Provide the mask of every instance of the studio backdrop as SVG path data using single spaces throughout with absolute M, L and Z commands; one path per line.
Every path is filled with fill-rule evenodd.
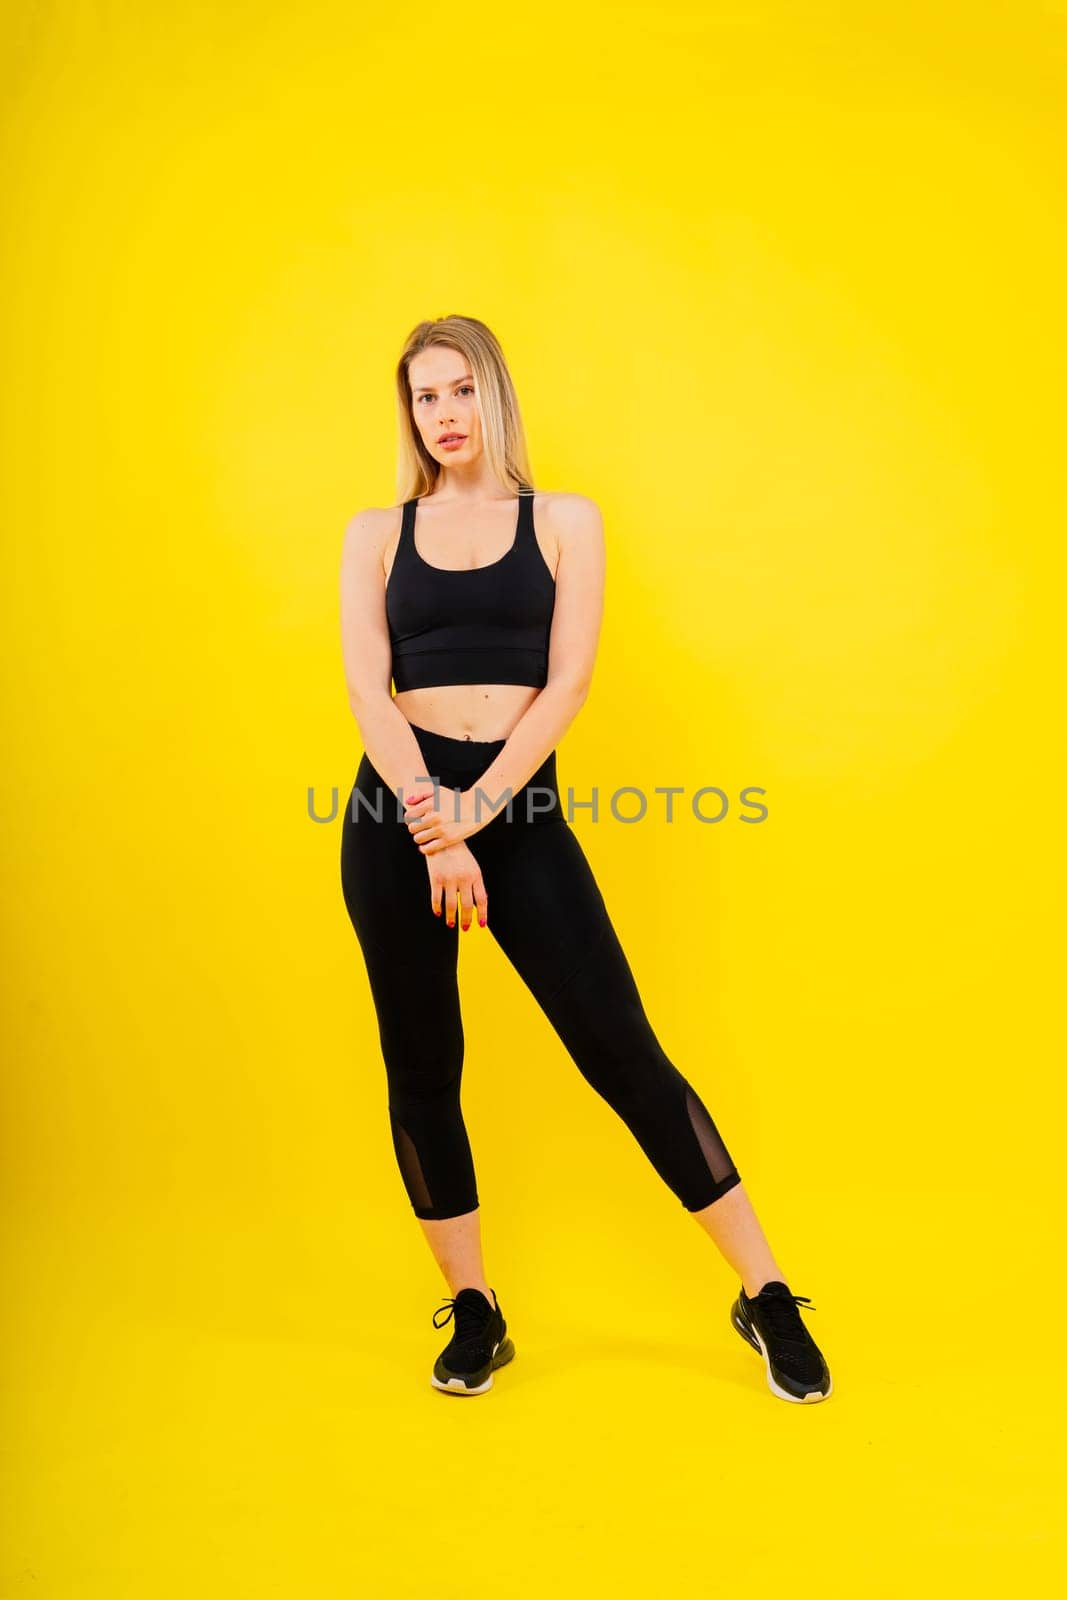
M 3 471 L 5 690 L 5 1596 L 460 1597 L 489 1582 L 500 1597 L 751 1591 L 754 1571 L 832 1594 L 989 1593 L 1044 1580 L 1052 1560 L 1057 1233 L 1062 858 L 1056 780 L 1061 710 L 1064 28 L 1062 5 L 704 4 L 411 8 L 20 0 L 4 20 Z M 778 1407 L 726 1321 L 735 1279 L 578 1071 L 487 929 L 461 934 L 465 1112 L 477 1163 L 487 1267 L 522 1341 L 513 1372 L 481 1406 L 452 1406 L 427 1385 L 440 1283 L 395 1170 L 374 1008 L 338 881 L 339 820 L 363 747 L 345 692 L 338 621 L 341 538 L 357 510 L 397 503 L 394 365 L 414 323 L 457 312 L 484 320 L 502 342 L 522 407 L 535 489 L 586 494 L 603 514 L 607 555 L 604 626 L 590 696 L 558 748 L 559 780 L 661 1043 L 712 1110 L 836 1375 L 827 1406 Z

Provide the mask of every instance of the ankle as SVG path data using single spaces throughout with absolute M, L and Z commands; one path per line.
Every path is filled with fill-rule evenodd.
M 474 1288 L 480 1291 L 485 1297 L 491 1306 L 496 1310 L 497 1306 L 495 1296 L 491 1287 L 484 1283 L 480 1282 L 470 1282 L 460 1285 L 454 1292 L 457 1296 L 462 1288 Z
M 766 1284 L 773 1281 L 788 1282 L 777 1263 L 773 1263 L 772 1268 L 750 1279 L 742 1275 L 742 1283 L 747 1296 L 754 1299 Z

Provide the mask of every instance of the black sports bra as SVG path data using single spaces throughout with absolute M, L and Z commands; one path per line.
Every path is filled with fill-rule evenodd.
M 386 612 L 392 652 L 392 673 L 396 691 L 453 684 L 502 683 L 543 687 L 547 680 L 549 635 L 555 600 L 555 582 L 536 540 L 533 516 L 533 490 L 520 490 L 515 538 L 503 558 L 477 568 L 445 569 L 428 564 L 415 546 L 416 497 L 404 503 L 401 534 L 386 586 Z

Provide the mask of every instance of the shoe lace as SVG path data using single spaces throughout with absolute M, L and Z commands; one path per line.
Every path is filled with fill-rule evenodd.
M 442 1304 L 433 1314 L 433 1323 L 435 1327 L 440 1328 L 446 1325 L 450 1318 L 455 1318 L 455 1337 L 460 1339 L 483 1333 L 487 1320 L 476 1304 L 472 1304 L 470 1300 L 459 1301 L 458 1297 L 450 1298 L 445 1297 Z
M 791 1294 L 768 1295 L 760 1304 L 763 1314 L 775 1334 L 780 1336 L 811 1337 L 801 1319 L 799 1308 L 801 1303 L 811 1310 L 818 1309 L 807 1296 Z

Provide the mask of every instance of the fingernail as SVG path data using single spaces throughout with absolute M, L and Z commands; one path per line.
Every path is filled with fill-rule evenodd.
M 482 919 L 479 919 L 479 925 L 484 928 L 487 924 L 486 920 Z
M 462 931 L 468 931 L 469 924 L 461 924 Z
M 435 916 L 440 916 L 441 914 L 440 909 L 436 906 L 432 908 Z
M 447 924 L 450 928 L 454 926 L 455 925 L 453 920 L 449 920 Z

